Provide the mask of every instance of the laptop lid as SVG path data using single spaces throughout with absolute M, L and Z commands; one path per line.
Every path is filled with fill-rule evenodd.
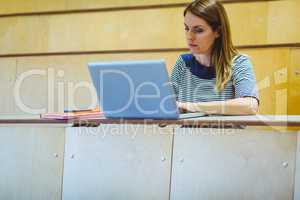
M 92 81 L 97 93 L 99 103 L 105 117 L 110 118 L 124 118 L 147 119 L 178 119 L 179 115 L 179 112 L 177 108 L 175 95 L 172 87 L 170 83 L 164 60 L 144 60 L 140 61 L 126 61 L 100 62 L 88 63 L 88 66 Z

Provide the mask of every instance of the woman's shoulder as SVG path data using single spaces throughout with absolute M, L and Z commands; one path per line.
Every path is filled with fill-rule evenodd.
M 238 64 L 242 63 L 246 61 L 250 61 L 250 56 L 246 55 L 248 54 L 244 54 L 238 53 L 240 54 L 235 55 L 232 60 L 233 62 L 233 64 Z
M 232 60 L 232 69 L 234 74 L 239 72 L 242 71 L 246 70 L 247 71 L 252 70 L 253 66 L 252 67 L 252 63 L 250 58 L 251 57 L 246 54 L 237 54 Z
M 252 76 L 254 74 L 253 67 L 251 60 L 249 56 L 245 54 L 237 54 L 233 60 L 232 69 L 232 78 L 235 79 L 245 78 L 250 75 Z

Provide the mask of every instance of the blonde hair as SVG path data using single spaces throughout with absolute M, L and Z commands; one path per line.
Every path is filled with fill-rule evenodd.
M 218 32 L 220 36 L 216 39 L 213 45 L 211 56 L 211 65 L 215 66 L 216 72 L 216 89 L 218 92 L 222 91 L 225 87 L 227 82 L 231 79 L 232 71 L 232 62 L 233 58 L 237 55 L 237 51 L 234 47 L 232 42 L 231 35 L 230 27 L 228 17 L 224 8 L 221 3 L 215 0 L 196 0 L 187 5 L 184 11 L 184 17 L 188 11 L 189 12 L 203 19 L 210 25 L 213 30 Z

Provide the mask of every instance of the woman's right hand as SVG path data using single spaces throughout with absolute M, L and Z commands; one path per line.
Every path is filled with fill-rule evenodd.
M 197 103 L 185 102 L 177 102 L 177 107 L 178 107 L 180 112 L 182 113 L 191 112 L 200 112 L 199 107 L 198 109 Z

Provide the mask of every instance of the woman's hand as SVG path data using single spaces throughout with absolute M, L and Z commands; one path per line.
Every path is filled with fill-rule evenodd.
M 199 108 L 198 103 L 184 102 L 177 102 L 177 107 L 178 105 L 179 110 L 181 113 L 192 112 L 199 112 L 203 111 Z
M 194 102 L 177 102 L 178 109 L 182 112 L 204 112 L 208 114 L 212 114 L 231 115 L 254 115 L 257 113 L 258 107 L 258 100 L 252 97 L 244 97 L 240 98 L 232 99 L 224 101 L 202 102 L 192 103 Z

